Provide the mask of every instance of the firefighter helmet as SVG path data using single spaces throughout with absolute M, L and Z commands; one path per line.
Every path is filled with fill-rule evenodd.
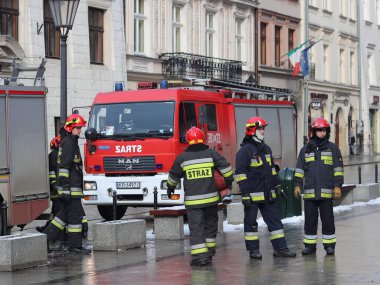
M 78 114 L 72 114 L 67 118 L 65 123 L 64 128 L 67 132 L 71 133 L 74 128 L 77 127 L 84 127 L 86 123 L 86 122 L 83 117 Z
M 246 135 L 251 136 L 253 136 L 256 132 L 257 127 L 261 127 L 266 126 L 268 125 L 266 121 L 263 118 L 259 117 L 252 117 L 247 121 L 246 126 Z
M 50 149 L 58 149 L 61 139 L 60 135 L 58 133 L 58 136 L 53 138 L 50 143 Z
M 187 141 L 190 145 L 195 144 L 203 143 L 204 139 L 204 134 L 201 129 L 200 129 L 196 127 L 191 127 L 186 133 L 186 139 Z
M 329 140 L 330 132 L 331 132 L 330 125 L 324 118 L 316 118 L 311 125 L 312 131 L 313 136 L 315 136 L 318 129 L 324 129 L 326 130 L 326 134 L 325 139 Z
M 314 129 L 325 129 L 330 128 L 330 124 L 323 118 L 318 118 L 314 120 L 311 126 L 313 130 Z

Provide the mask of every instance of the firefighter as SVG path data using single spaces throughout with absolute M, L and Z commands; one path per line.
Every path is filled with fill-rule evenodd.
M 210 149 L 207 145 L 203 144 L 204 138 L 204 134 L 199 128 L 193 127 L 186 132 L 186 139 L 189 144 L 188 148 L 176 158 L 171 168 L 167 182 L 167 193 L 169 197 L 174 193 L 176 186 L 180 183 L 180 179 L 184 177 L 185 201 L 190 232 L 191 256 L 191 265 L 198 266 L 203 266 L 211 263 L 212 257 L 215 253 L 217 228 L 218 226 L 218 207 L 217 205 L 220 200 L 220 195 L 214 179 L 214 171 L 217 169 L 223 176 L 228 187 L 230 189 L 233 181 L 233 173 L 230 164 L 217 151 Z
M 281 190 L 277 178 L 277 171 L 273 160 L 271 148 L 264 142 L 265 127 L 269 124 L 261 117 L 251 117 L 246 124 L 246 135 L 236 156 L 236 171 L 234 177 L 239 186 L 242 193 L 242 202 L 244 206 L 244 235 L 246 248 L 250 253 L 250 259 L 263 259 L 259 249 L 259 243 L 257 215 L 259 209 L 268 228 L 271 242 L 274 249 L 273 257 L 295 257 L 296 253 L 292 252 L 288 249 L 283 227 L 278 210 L 276 200 L 277 192 Z
M 83 183 L 82 160 L 78 143 L 81 128 L 85 126 L 85 120 L 79 114 L 72 114 L 67 119 L 65 123 L 64 128 L 67 133 L 62 139 L 58 153 L 58 168 L 57 187 L 58 193 L 62 202 L 62 207 L 57 215 L 43 232 L 47 234 L 48 241 L 54 241 L 61 231 L 67 230 L 69 251 L 78 254 L 90 254 L 91 250 L 82 247 L 82 228 L 83 210 L 81 202 L 83 195 L 82 185 Z
M 51 214 L 48 221 L 46 222 L 45 226 L 40 226 L 36 227 L 36 230 L 42 233 L 47 226 L 51 221 L 57 214 L 59 211 L 60 206 L 59 204 L 60 202 L 58 196 L 56 185 L 57 158 L 58 156 L 58 149 L 61 139 L 60 135 L 57 135 L 59 136 L 53 138 L 50 143 L 50 150 L 51 150 L 48 156 L 49 166 L 49 173 L 50 193 L 50 197 L 52 204 L 51 210 L 52 210 Z
M 341 189 L 344 177 L 342 156 L 338 147 L 333 143 L 329 141 L 330 131 L 330 125 L 324 118 L 316 118 L 311 126 L 312 130 L 312 136 L 308 143 L 300 150 L 297 161 L 294 178 L 294 193 L 295 197 L 300 198 L 302 186 L 303 188 L 303 194 L 305 214 L 304 233 L 304 242 L 305 248 L 302 252 L 303 255 L 316 254 L 318 218 L 318 211 L 319 209 L 322 226 L 322 238 L 324 249 L 328 255 L 334 255 L 336 241 L 332 198 L 339 198 L 341 195 Z

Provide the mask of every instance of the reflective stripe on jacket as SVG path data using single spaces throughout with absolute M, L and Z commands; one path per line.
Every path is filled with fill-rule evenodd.
M 70 195 L 74 198 L 81 198 L 83 195 L 82 186 L 83 182 L 82 161 L 80 150 L 78 143 L 78 137 L 70 134 L 68 134 L 61 141 L 58 153 L 58 173 L 57 186 L 59 194 L 70 191 Z
M 333 187 L 342 187 L 344 178 L 343 163 L 340 150 L 334 143 L 327 141 L 318 147 L 312 142 L 310 142 L 300 150 L 295 171 L 294 180 L 294 186 L 303 186 L 303 194 L 304 199 L 310 199 L 314 200 L 325 199 L 331 199 L 333 196 Z
M 256 203 L 261 203 L 269 201 L 274 201 L 276 197 L 275 187 L 278 183 L 277 178 L 277 174 L 273 160 L 271 148 L 264 143 L 259 143 L 250 138 L 246 137 L 241 147 L 236 156 L 236 169 L 234 177 L 236 182 L 239 184 L 243 199 L 250 199 Z
M 211 206 L 217 204 L 219 201 L 219 193 L 214 178 L 214 170 L 217 169 L 222 173 L 228 187 L 230 188 L 233 180 L 233 172 L 229 163 L 216 151 L 208 148 L 208 146 L 203 144 L 196 144 L 190 146 L 181 154 L 176 158 L 171 168 L 167 182 L 169 187 L 175 188 L 180 182 L 181 178 L 184 178 L 185 200 L 185 207 L 199 208 Z

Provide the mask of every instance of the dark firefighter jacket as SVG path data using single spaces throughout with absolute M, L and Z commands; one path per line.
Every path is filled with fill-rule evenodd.
M 304 199 L 310 199 L 314 200 L 325 199 L 331 199 L 333 195 L 333 187 L 342 187 L 344 176 L 343 167 L 343 163 L 340 150 L 335 144 L 327 140 L 318 147 L 314 141 L 310 140 L 308 144 L 301 149 L 298 158 L 294 178 L 294 186 L 303 186 Z
M 58 149 L 54 148 L 53 148 L 49 154 L 48 158 L 49 160 L 49 172 L 50 192 L 50 198 L 55 199 L 53 198 L 57 198 L 57 179 L 56 175 L 57 171 L 57 163 L 58 153 Z
M 185 206 L 189 208 L 201 208 L 216 205 L 219 201 L 219 193 L 214 178 L 214 168 L 218 169 L 223 176 L 228 187 L 231 188 L 233 180 L 233 172 L 229 163 L 216 151 L 208 148 L 208 146 L 203 144 L 196 144 L 190 146 L 181 154 L 176 158 L 169 173 L 168 180 L 167 179 L 168 186 L 174 189 L 180 181 L 181 178 L 184 178 L 185 199 Z
M 259 203 L 275 201 L 277 196 L 275 188 L 278 185 L 277 174 L 273 160 L 271 148 L 263 142 L 261 143 L 254 141 L 252 137 L 244 137 L 244 139 L 240 149 L 236 156 L 236 162 L 235 181 L 239 184 L 240 190 L 242 193 L 242 199 L 250 199 L 255 203 Z
M 78 143 L 78 137 L 71 134 L 67 134 L 62 140 L 60 144 L 58 155 L 58 180 L 57 184 L 58 192 L 60 194 L 70 195 L 72 198 L 82 198 L 83 194 L 82 189 L 83 178 L 82 165 L 82 160 Z

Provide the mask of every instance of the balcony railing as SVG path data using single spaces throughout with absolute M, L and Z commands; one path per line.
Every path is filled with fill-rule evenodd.
M 192 54 L 184 53 L 179 53 L 165 53 L 161 54 L 162 64 L 162 73 L 167 78 L 182 78 L 215 79 L 219 80 L 242 81 L 242 61 L 229 60 Z

